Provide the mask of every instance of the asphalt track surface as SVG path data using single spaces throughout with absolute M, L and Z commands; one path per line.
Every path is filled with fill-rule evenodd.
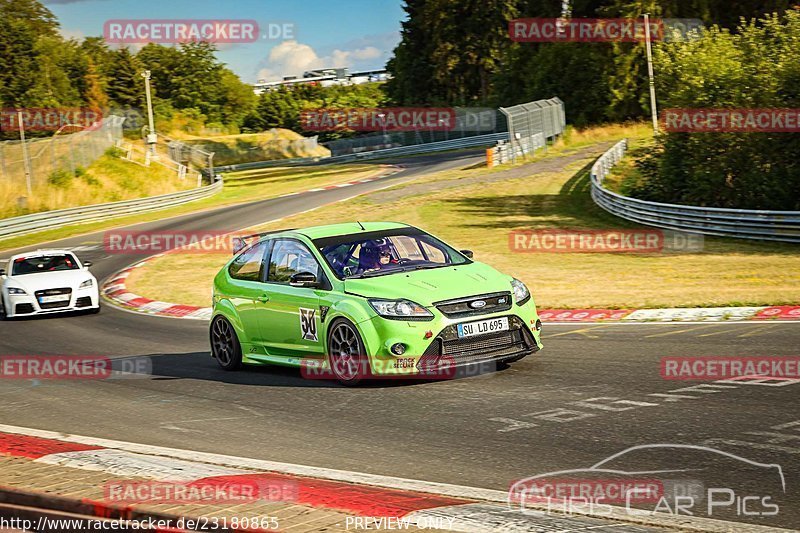
M 800 354 L 800 323 L 544 325 L 544 350 L 507 368 L 461 379 L 431 382 L 381 382 L 348 389 L 331 382 L 303 379 L 295 369 L 259 368 L 233 373 L 223 372 L 209 355 L 206 322 L 138 315 L 106 305 L 100 314 L 51 317 L 0 323 L 0 355 L 103 355 L 115 358 L 146 356 L 152 360 L 153 375 L 140 378 L 97 381 L 0 381 L 0 423 L 105 438 L 322 467 L 503 490 L 520 478 L 568 469 L 584 469 L 630 447 L 655 444 L 686 444 L 712 448 L 760 463 L 781 465 L 785 478 L 785 493 L 772 471 L 702 449 L 644 449 L 625 454 L 611 463 L 616 469 L 631 472 L 673 470 L 667 478 L 693 486 L 730 488 L 735 493 L 733 507 L 748 495 L 747 512 L 769 511 L 760 498 L 770 496 L 781 505 L 777 516 L 748 516 L 717 507 L 713 518 L 800 529 L 800 381 L 709 383 L 667 381 L 660 376 L 660 359 L 666 356 L 787 356 Z M 401 160 L 406 169 L 390 178 L 358 185 L 193 214 L 127 228 L 139 230 L 231 230 L 288 215 L 425 174 L 477 162 L 480 155 L 455 153 Z M 143 257 L 107 254 L 102 249 L 102 232 L 49 243 L 45 247 L 84 247 L 79 256 L 94 263 L 92 270 L 100 281 Z M 708 516 L 703 498 L 698 498 L 696 514 Z

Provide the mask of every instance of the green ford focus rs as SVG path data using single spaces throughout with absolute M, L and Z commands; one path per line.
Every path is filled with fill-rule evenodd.
M 530 292 L 523 283 L 473 259 L 471 251 L 455 249 L 418 228 L 398 223 L 349 223 L 253 235 L 240 241 L 235 255 L 215 277 L 210 339 L 213 356 L 224 369 L 235 370 L 246 364 L 272 364 L 299 367 L 305 377 L 332 378 L 350 386 L 365 378 L 450 378 L 467 369 L 493 367 L 518 360 L 539 350 L 541 324 Z

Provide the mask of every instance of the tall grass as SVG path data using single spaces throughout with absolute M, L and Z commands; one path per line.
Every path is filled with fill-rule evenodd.
M 0 218 L 5 218 L 43 211 L 131 199 L 168 193 L 191 188 L 196 185 L 196 181 L 189 179 L 179 180 L 175 172 L 159 165 L 153 165 L 146 167 L 120 159 L 111 149 L 85 169 L 79 166 L 74 171 L 66 170 L 55 171 L 46 176 L 37 177 L 32 188 L 32 194 L 28 195 L 25 179 L 10 179 L 0 180 Z

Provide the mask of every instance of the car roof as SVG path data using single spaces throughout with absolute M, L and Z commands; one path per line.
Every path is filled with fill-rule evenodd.
M 65 254 L 69 254 L 74 256 L 74 252 L 64 249 L 38 249 L 38 250 L 21 253 L 15 255 L 10 258 L 9 262 L 21 257 L 23 258 L 32 257 L 30 258 L 43 256 Z
M 314 240 L 322 238 L 376 231 L 399 229 L 410 227 L 408 224 L 393 222 L 352 222 L 348 223 L 344 223 L 311 227 L 294 230 L 288 233 L 294 233 L 302 235 Z

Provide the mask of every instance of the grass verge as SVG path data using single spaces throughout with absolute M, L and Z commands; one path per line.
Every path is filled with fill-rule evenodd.
M 124 217 L 96 223 L 73 225 L 8 239 L 0 240 L 0 251 L 36 244 L 83 234 L 176 216 L 198 211 L 254 201 L 318 187 L 372 177 L 386 170 L 369 164 L 352 164 L 348 165 L 332 165 L 309 167 L 280 167 L 225 174 L 225 186 L 222 192 L 212 197 L 169 209 Z
M 320 145 L 313 148 L 309 145 L 309 140 L 291 130 L 281 129 L 273 129 L 266 132 L 251 134 L 244 134 L 208 137 L 191 137 L 184 140 L 186 144 L 198 147 L 208 152 L 213 152 L 215 165 L 218 166 L 268 160 L 304 157 L 322 157 L 330 155 L 330 150 Z
M 446 171 L 406 184 L 259 227 L 263 229 L 307 226 L 357 220 L 394 220 L 417 225 L 457 247 L 473 249 L 477 260 L 485 262 L 528 283 L 540 308 L 648 308 L 794 304 L 800 302 L 800 250 L 795 246 L 707 238 L 702 253 L 618 254 L 521 254 L 510 251 L 508 233 L 516 229 L 580 228 L 609 229 L 640 227 L 613 216 L 595 206 L 589 195 L 589 168 L 604 147 L 623 136 L 638 135 L 634 142 L 646 144 L 647 128 L 638 127 L 583 131 L 530 162 L 493 168 Z M 129 288 L 135 293 L 154 299 L 208 307 L 212 278 L 229 257 L 222 255 L 205 256 L 172 254 L 150 263 L 129 277 Z
M 181 180 L 174 171 L 159 165 L 146 167 L 121 159 L 119 152 L 112 148 L 87 167 L 80 166 L 80 157 L 72 170 L 65 169 L 53 171 L 48 175 L 42 174 L 52 169 L 45 166 L 34 167 L 32 194 L 28 196 L 24 174 L 12 174 L 11 178 L 0 181 L 0 218 L 14 217 L 37 212 L 159 195 L 191 188 L 196 184 L 190 179 Z

